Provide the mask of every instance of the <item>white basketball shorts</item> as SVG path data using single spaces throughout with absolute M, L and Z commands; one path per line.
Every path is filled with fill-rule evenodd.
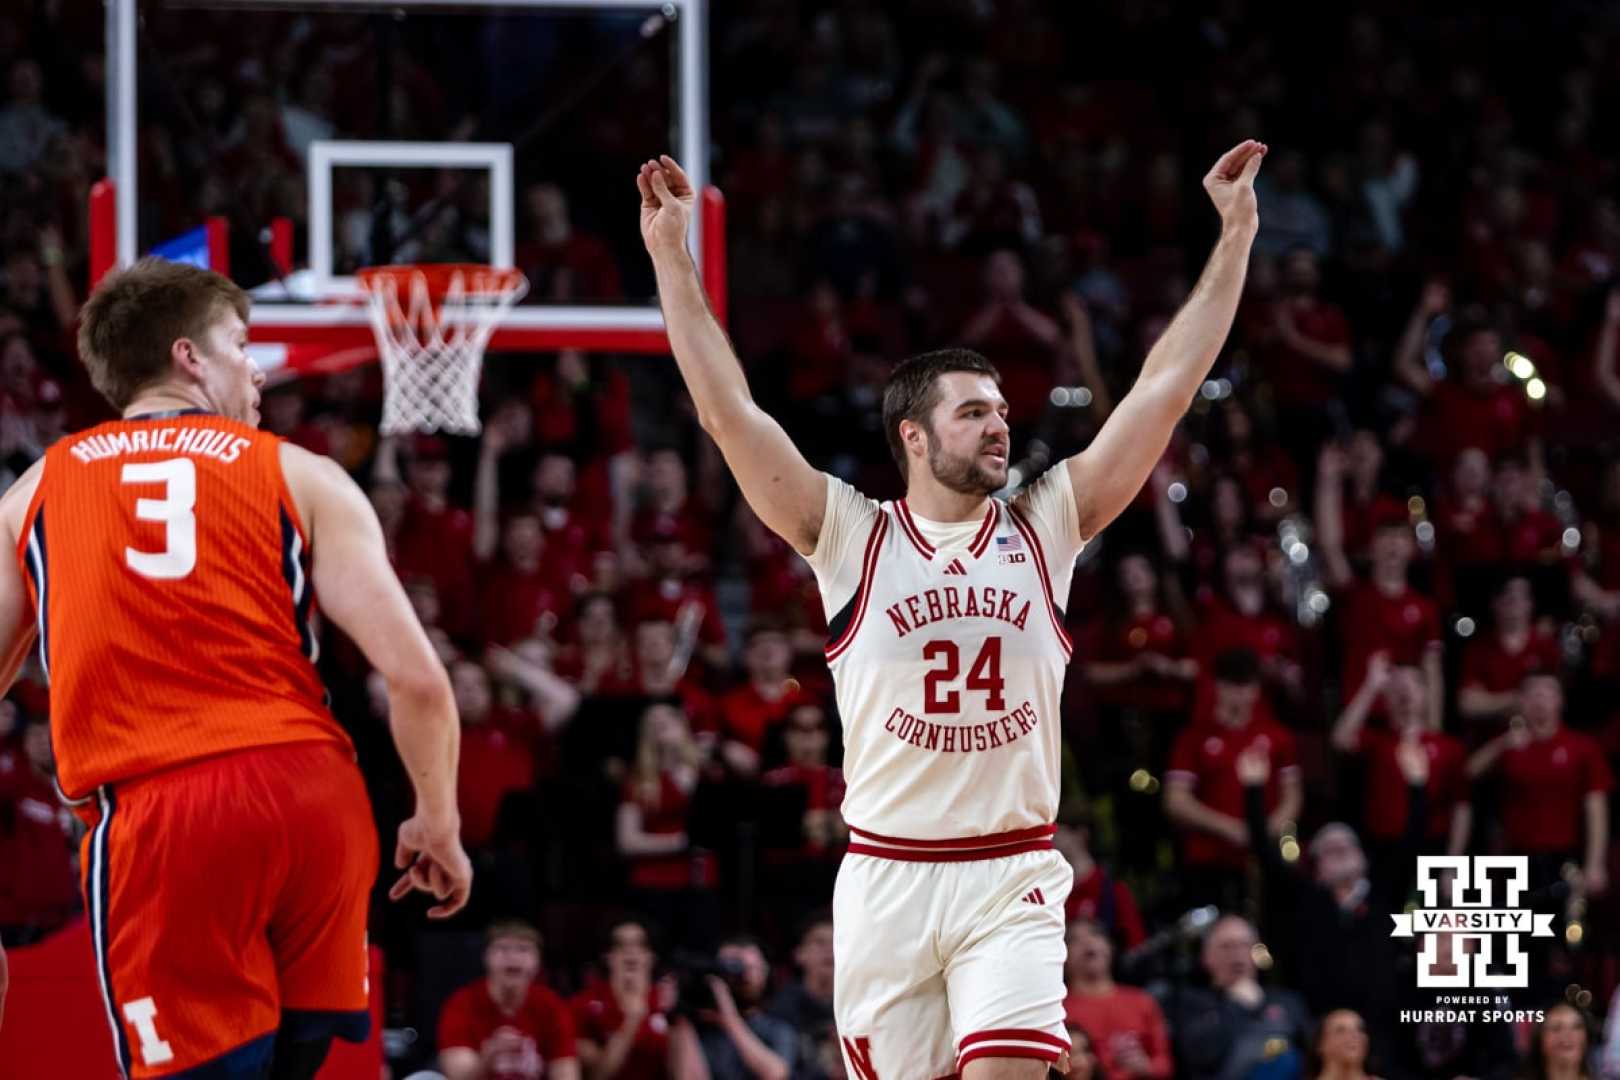
M 835 1016 L 850 1080 L 936 1080 L 959 1073 L 968 1062 L 978 1057 L 1026 1057 L 1055 1062 L 1070 1045 L 1064 1026 L 1065 901 L 1073 883 L 1073 869 L 1050 845 L 1008 844 L 1016 853 L 991 858 L 952 848 L 905 849 L 918 841 L 890 841 L 857 831 L 839 870 L 834 894 Z M 965 841 L 934 841 L 940 845 L 959 845 Z

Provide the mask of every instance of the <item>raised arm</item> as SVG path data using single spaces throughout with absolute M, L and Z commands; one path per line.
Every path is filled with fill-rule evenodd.
M 364 493 L 335 462 L 284 443 L 281 452 L 283 470 L 307 530 L 313 562 L 312 579 L 322 611 L 351 638 L 386 682 L 391 733 L 415 792 L 415 814 L 400 826 L 394 863 L 405 872 L 390 894 L 396 900 L 414 887 L 432 893 L 442 902 L 428 912 L 431 917 L 446 918 L 467 904 L 472 868 L 461 845 L 456 786 L 461 731 L 447 675 L 389 563 L 381 527 Z
M 747 502 L 763 522 L 805 556 L 814 552 L 821 527 L 827 492 L 825 476 L 810 466 L 778 423 L 755 403 L 731 343 L 712 314 L 685 242 L 695 194 L 685 173 L 671 157 L 643 164 L 636 181 L 641 195 L 641 232 L 653 262 L 668 338 L 681 374 L 696 407 L 700 424 L 718 445 Z
M 1394 374 L 1410 388 L 1420 394 L 1426 394 L 1432 389 L 1433 381 L 1424 362 L 1424 350 L 1430 322 L 1450 308 L 1450 291 L 1443 282 L 1432 281 L 1425 285 L 1418 304 L 1413 310 L 1396 348 L 1393 364 Z
M 1251 248 L 1259 225 L 1253 182 L 1267 147 L 1249 139 L 1225 154 L 1203 179 L 1204 186 L 1222 219 L 1221 235 L 1192 293 L 1148 355 L 1134 386 L 1118 405 L 1089 448 L 1066 462 L 1077 499 L 1081 538 L 1090 539 L 1132 502 L 1167 446 L 1170 436 L 1214 363 L 1230 329 L 1242 291 Z

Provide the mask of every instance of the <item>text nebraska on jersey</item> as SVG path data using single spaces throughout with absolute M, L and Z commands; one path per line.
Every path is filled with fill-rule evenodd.
M 234 463 L 252 441 L 218 429 L 161 427 L 160 428 L 89 435 L 70 448 L 70 453 L 80 461 L 86 463 L 117 455 L 158 451 L 172 453 L 188 453 L 196 456 L 211 457 L 225 464 Z
M 935 622 L 946 619 L 975 618 L 989 618 L 1001 620 L 1023 631 L 1031 606 L 1028 600 L 1021 602 L 1015 591 L 988 586 L 947 586 L 927 590 L 890 606 L 885 612 L 900 637 Z

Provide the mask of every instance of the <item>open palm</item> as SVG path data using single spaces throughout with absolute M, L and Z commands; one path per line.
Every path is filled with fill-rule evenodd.
M 638 171 L 637 184 L 641 197 L 640 225 L 644 241 L 649 251 L 684 248 L 695 197 L 693 186 L 681 166 L 671 156 L 663 155 L 658 160 L 645 162 Z

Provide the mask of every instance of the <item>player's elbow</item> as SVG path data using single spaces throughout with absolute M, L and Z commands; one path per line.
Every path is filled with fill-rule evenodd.
M 455 705 L 453 691 L 445 668 L 434 658 L 431 663 L 423 663 L 383 672 L 390 698 L 416 714 L 447 712 L 454 716 Z

